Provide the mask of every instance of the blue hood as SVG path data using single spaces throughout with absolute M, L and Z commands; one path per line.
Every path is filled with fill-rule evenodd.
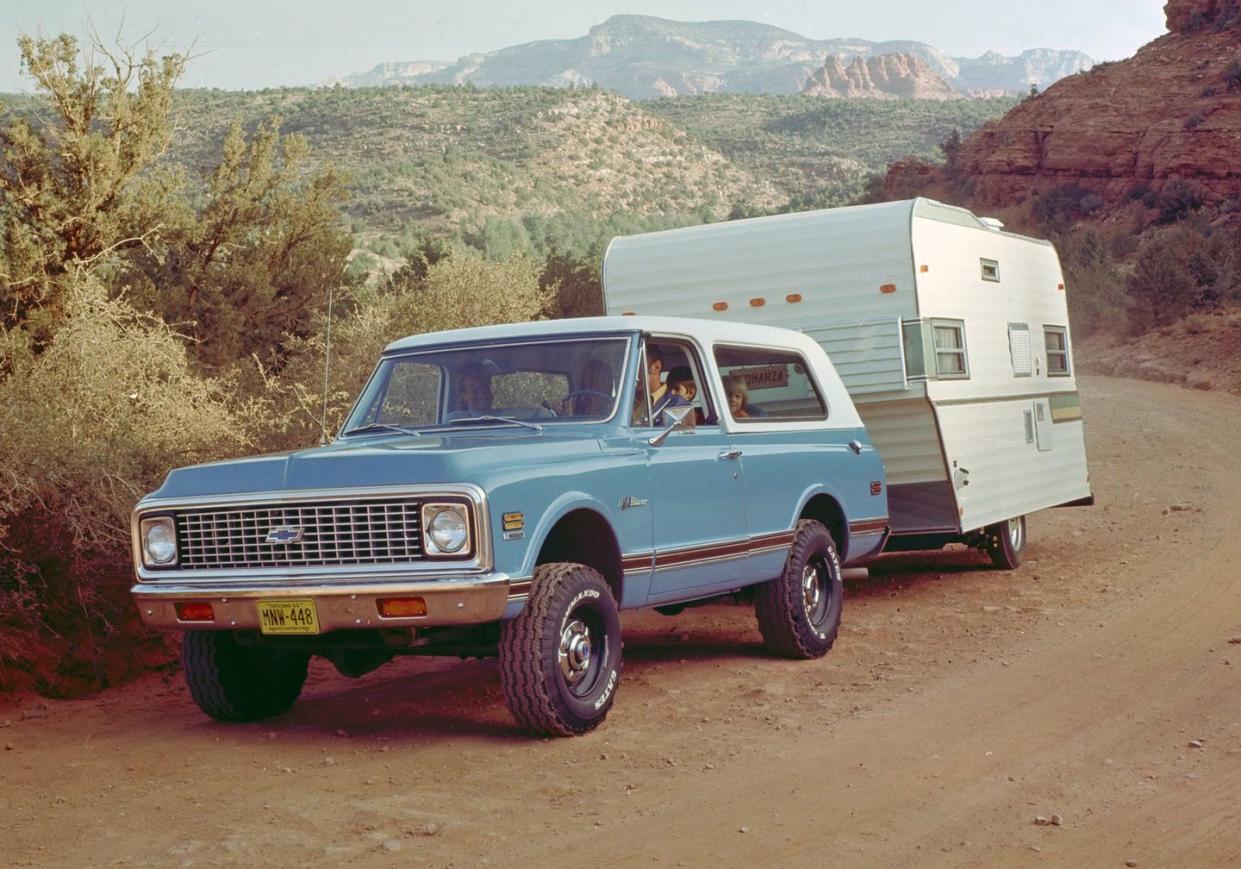
M 559 469 L 576 458 L 599 458 L 599 431 L 593 427 L 549 428 L 540 433 L 523 428 L 460 432 L 436 432 L 417 437 L 390 435 L 350 439 L 323 447 L 223 461 L 173 470 L 151 498 L 168 498 L 428 483 L 476 483 L 486 488 L 516 472 L 526 476 L 534 466 L 555 466 Z

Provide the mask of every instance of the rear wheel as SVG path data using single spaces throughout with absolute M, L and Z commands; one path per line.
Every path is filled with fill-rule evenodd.
M 986 527 L 986 550 L 996 567 L 1007 570 L 1017 569 L 1022 563 L 1027 542 L 1027 532 L 1026 519 L 1024 515 Z
M 250 646 L 239 644 L 234 634 L 226 631 L 188 631 L 183 636 L 182 659 L 186 683 L 191 696 L 202 711 L 216 720 L 233 722 L 252 721 L 278 714 L 289 709 L 299 696 L 307 675 L 309 654 L 258 645 Z
M 759 586 L 756 601 L 756 615 L 765 646 L 773 653 L 792 658 L 817 658 L 830 650 L 839 631 L 843 601 L 843 587 L 840 563 L 830 533 L 816 520 L 801 520 L 782 575 Z
M 618 608 L 607 583 L 595 569 L 572 563 L 543 564 L 536 570 L 529 600 L 519 617 L 502 623 L 499 650 L 501 681 L 507 707 L 519 724 L 538 734 L 548 736 L 570 736 L 588 732 L 604 720 L 613 703 L 621 671 L 621 632 Z

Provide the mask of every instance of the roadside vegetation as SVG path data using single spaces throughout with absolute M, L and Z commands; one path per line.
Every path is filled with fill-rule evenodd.
M 18 40 L 31 95 L 5 97 L 0 115 L 0 688 L 63 694 L 96 688 L 170 659 L 161 639 L 140 629 L 130 599 L 129 510 L 171 467 L 246 453 L 308 446 L 331 434 L 386 342 L 401 335 L 466 325 L 602 313 L 599 262 L 612 236 L 723 219 L 845 204 L 877 189 L 877 173 L 906 154 L 952 156 L 961 136 L 1011 107 L 1010 99 L 925 102 L 719 95 L 636 103 L 598 89 L 476 88 L 277 89 L 243 93 L 177 89 L 188 59 L 127 46 L 83 45 L 64 35 Z M 1062 190 L 1038 204 L 1037 224 L 1058 240 L 1071 281 L 1093 290 L 1072 295 L 1078 329 L 1100 329 L 1125 309 L 1135 330 L 1156 327 L 1171 317 L 1241 299 L 1241 238 L 1217 226 L 1211 211 L 1189 189 L 1163 191 L 1148 204 L 1156 230 L 1140 240 L 1076 226 L 1094 205 L 1088 191 Z M 330 322 L 332 366 L 324 380 Z

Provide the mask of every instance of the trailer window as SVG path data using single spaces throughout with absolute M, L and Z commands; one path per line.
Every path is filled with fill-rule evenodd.
M 969 373 L 963 321 L 957 320 L 937 320 L 932 320 L 932 328 L 936 359 L 937 376 L 941 379 L 969 379 Z
M 998 261 L 989 259 L 980 258 L 981 276 L 984 281 L 995 282 L 1000 282 L 1000 274 Z
M 809 365 L 800 354 L 784 350 L 716 345 L 714 350 L 730 415 L 736 422 L 747 423 L 770 421 L 821 420 L 827 418 L 827 407 L 809 372 Z
M 1008 323 L 1008 331 L 1011 361 L 1014 377 L 1028 377 L 1032 375 L 1032 351 L 1029 324 L 1024 323 Z
M 1067 339 L 1067 328 L 1062 326 L 1044 326 L 1045 344 L 1048 376 L 1070 376 L 1068 344 Z

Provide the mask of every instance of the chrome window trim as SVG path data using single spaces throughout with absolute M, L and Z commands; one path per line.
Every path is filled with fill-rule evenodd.
M 409 484 L 403 485 L 323 489 L 143 499 L 134 509 L 131 516 L 131 532 L 135 574 L 140 580 L 159 582 L 178 580 L 182 582 L 209 585 L 221 582 L 242 582 L 255 579 L 297 579 L 330 581 L 348 577 L 399 577 L 414 574 L 438 574 L 442 576 L 470 576 L 488 572 L 494 565 L 487 494 L 474 484 Z M 454 562 L 439 558 L 387 565 L 336 565 L 292 568 L 284 567 L 209 570 L 153 569 L 144 566 L 141 554 L 140 521 L 148 513 L 175 513 L 178 509 L 257 505 L 289 505 L 310 501 L 383 499 L 395 496 L 464 498 L 472 505 L 474 525 L 478 535 L 473 558 Z

